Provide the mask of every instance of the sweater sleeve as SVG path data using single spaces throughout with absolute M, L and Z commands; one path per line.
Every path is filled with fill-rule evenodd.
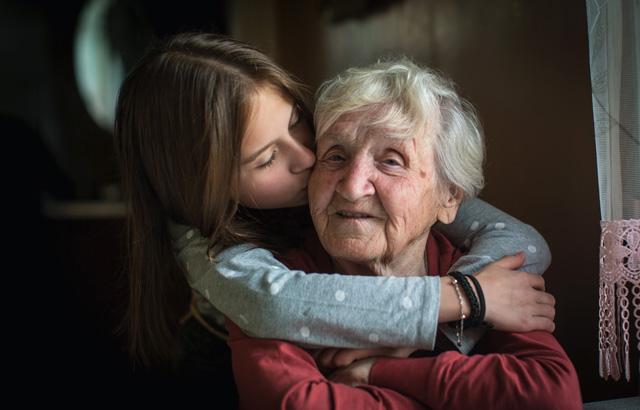
M 189 238 L 184 237 L 175 242 L 177 258 L 185 268 L 190 286 L 217 309 L 236 323 L 250 336 L 288 340 L 309 348 L 331 346 L 347 348 L 386 346 L 411 346 L 432 350 L 435 342 L 439 304 L 440 285 L 439 278 L 425 276 L 408 278 L 353 276 L 334 274 L 306 273 L 300 270 L 290 270 L 267 250 L 243 245 L 227 249 L 212 260 L 207 259 L 207 242 L 202 237 L 198 240 L 195 235 Z
M 285 339 L 309 347 L 330 346 L 346 348 L 358 348 L 382 346 L 410 346 L 432 351 L 435 341 L 440 300 L 440 283 L 437 277 L 380 278 L 304 272 L 300 270 L 289 270 L 267 250 L 244 245 L 229 248 L 211 261 L 207 256 L 208 241 L 195 229 L 170 222 L 170 228 L 178 261 L 185 267 L 190 286 L 214 307 L 240 325 L 247 334 L 256 337 Z M 535 243 L 536 251 L 527 257 L 530 265 L 545 266 L 549 253 L 545 241 L 532 229 L 523 229 L 527 226 L 479 200 L 473 199 L 463 205 L 455 222 L 445 228 L 449 238 L 456 242 L 470 241 L 472 256 L 463 256 L 453 267 L 466 273 L 475 272 L 499 257 L 515 252 L 520 249 L 518 243 Z M 468 332 L 464 348 L 468 351 L 481 336 L 481 332 Z M 506 224 L 504 229 L 491 229 L 498 223 Z M 490 250 L 494 243 L 498 251 Z
M 372 368 L 369 381 L 373 385 L 389 388 L 416 399 L 429 408 L 438 409 L 444 408 L 455 409 L 467 408 L 471 402 L 474 407 L 498 409 L 582 409 L 582 403 L 576 371 L 563 349 L 552 335 L 546 332 L 510 333 L 490 331 L 478 345 L 478 354 L 467 356 L 451 350 L 434 357 L 403 359 L 379 358 Z
M 524 223 L 487 203 L 477 198 L 463 202 L 453 223 L 447 225 L 440 223 L 436 224 L 437 229 L 446 235 L 449 240 L 457 247 L 468 250 L 466 254 L 458 259 L 449 271 L 457 270 L 465 274 L 472 274 L 479 271 L 488 264 L 508 255 L 522 251 L 526 253 L 525 265 L 519 270 L 541 274 L 549 267 L 551 260 L 551 255 L 549 247 L 543 237 L 531 226 Z
M 331 382 L 325 378 L 316 366 L 313 359 L 309 353 L 297 346 L 280 340 L 247 338 L 236 325 L 227 321 L 229 332 L 228 343 L 232 351 L 233 370 L 240 399 L 240 409 L 306 409 L 310 410 L 331 409 L 338 410 L 379 409 L 400 410 L 425 409 L 419 403 L 394 391 L 382 387 L 366 386 L 353 387 Z

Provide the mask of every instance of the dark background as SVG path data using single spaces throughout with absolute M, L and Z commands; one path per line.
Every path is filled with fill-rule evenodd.
M 313 1 L 273 0 L 269 1 L 117 1 L 126 25 L 114 23 L 112 45 L 122 50 L 126 65 L 135 60 L 148 39 L 186 30 L 206 30 L 229 34 L 257 45 L 315 89 L 320 82 L 348 66 L 369 63 L 385 53 L 404 53 L 451 76 L 478 110 L 487 135 L 486 187 L 480 197 L 537 228 L 549 243 L 554 262 L 545 275 L 547 287 L 557 298 L 556 334 L 578 370 L 585 402 L 638 395 L 637 354 L 632 352 L 632 381 L 605 381 L 598 376 L 598 279 L 599 209 L 589 70 L 585 0 L 399 1 Z M 112 330 L 120 314 L 118 280 L 123 273 L 122 243 L 123 221 L 115 196 L 106 194 L 117 182 L 111 135 L 92 120 L 79 94 L 74 76 L 72 45 L 83 1 L 0 1 L 0 90 L 0 108 L 4 155 L 8 242 L 6 323 L 12 348 L 8 357 L 19 386 L 45 385 L 46 397 L 78 397 L 79 392 L 108 392 L 107 397 L 117 397 L 123 392 L 145 392 L 141 398 L 162 398 L 174 391 L 175 379 L 156 372 L 132 371 Z M 85 210 L 95 205 L 106 211 L 100 215 Z M 43 194 L 51 206 L 43 206 Z

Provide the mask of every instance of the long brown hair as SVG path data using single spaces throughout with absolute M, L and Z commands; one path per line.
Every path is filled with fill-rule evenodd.
M 123 188 L 129 207 L 127 221 L 128 280 L 129 294 L 127 311 L 118 331 L 127 335 L 129 356 L 145 365 L 176 365 L 178 319 L 186 310 L 190 296 L 189 285 L 173 254 L 167 223 L 169 219 L 197 228 L 205 236 L 212 240 L 214 254 L 231 245 L 248 242 L 263 244 L 252 218 L 239 217 L 237 197 L 241 142 L 250 113 L 252 98 L 260 87 L 271 86 L 290 96 L 310 117 L 306 89 L 260 51 L 246 44 L 216 34 L 188 33 L 175 36 L 151 48 L 128 75 L 121 87 L 116 110 L 115 145 L 120 167 Z

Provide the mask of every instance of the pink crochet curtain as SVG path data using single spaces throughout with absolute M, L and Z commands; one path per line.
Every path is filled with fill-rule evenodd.
M 597 155 L 601 213 L 599 320 L 600 375 L 606 379 L 611 376 L 617 381 L 623 373 L 628 382 L 630 378 L 629 350 L 633 348 L 640 350 L 640 113 L 640 0 L 587 0 L 592 95 Z

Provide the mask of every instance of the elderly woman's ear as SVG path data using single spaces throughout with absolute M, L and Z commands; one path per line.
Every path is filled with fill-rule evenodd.
M 462 190 L 456 187 L 453 187 L 443 193 L 443 199 L 440 207 L 438 211 L 437 217 L 439 222 L 446 224 L 452 223 L 455 219 L 458 210 L 463 198 L 463 194 Z

